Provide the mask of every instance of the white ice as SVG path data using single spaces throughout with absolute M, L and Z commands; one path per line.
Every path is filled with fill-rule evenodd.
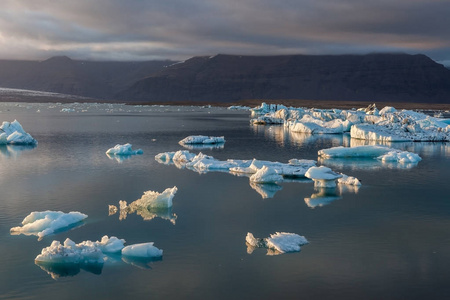
M 157 217 L 168 220 L 174 224 L 177 216 L 171 212 L 172 200 L 177 191 L 177 187 L 175 186 L 172 188 L 168 188 L 161 193 L 153 191 L 146 191 L 141 198 L 127 205 L 127 202 L 123 200 L 119 201 L 120 213 L 119 219 L 122 220 L 126 219 L 128 214 L 135 213 L 141 216 L 145 221 L 151 220 Z M 109 215 L 114 215 L 117 211 L 117 207 L 113 205 L 109 205 Z
M 324 166 L 319 166 L 321 167 L 312 167 L 306 172 L 305 176 L 313 180 L 316 187 L 335 187 L 336 185 L 336 181 L 337 179 L 342 177 L 342 175 L 336 173 L 329 168 Z
M 72 212 L 66 213 L 59 211 L 45 211 L 41 212 L 33 212 L 28 215 L 22 222 L 23 227 L 14 227 L 10 229 L 10 233 L 13 235 L 23 234 L 28 235 L 37 235 L 40 239 L 47 235 L 52 234 L 56 231 L 73 226 L 88 217 L 88 216 L 79 212 Z
M 256 183 L 272 183 L 279 182 L 283 181 L 283 177 L 279 174 L 277 172 L 274 168 L 270 167 L 268 167 L 264 165 L 264 166 L 255 173 L 250 177 L 250 181 Z
M 366 145 L 368 146 L 346 147 L 342 147 L 342 146 L 319 150 L 317 154 L 321 157 L 327 158 L 348 157 L 353 157 L 351 158 L 360 157 L 377 157 L 385 154 L 393 149 L 387 147 L 379 146 L 372 146 Z
M 4 121 L 0 127 L 0 144 L 14 144 L 31 145 L 35 145 L 38 143 L 29 133 L 25 132 L 23 128 L 20 123 L 16 119 L 12 122 L 8 122 Z
M 136 150 L 132 150 L 132 145 L 128 143 L 123 145 L 118 144 L 112 148 L 108 149 L 106 152 L 107 155 L 116 155 L 121 156 L 143 154 L 143 151 L 140 149 Z
M 262 238 L 255 238 L 252 233 L 248 232 L 246 238 L 246 242 L 249 247 L 247 251 L 250 253 L 253 252 L 254 248 L 268 248 L 268 250 L 274 250 L 272 251 L 268 251 L 268 255 L 274 255 L 286 253 L 291 252 L 297 252 L 301 250 L 301 246 L 305 245 L 309 243 L 307 239 L 303 236 L 293 233 L 277 232 L 269 237 L 261 239 Z
M 187 144 L 212 144 L 225 143 L 225 140 L 223 136 L 219 137 L 218 137 L 198 135 L 196 136 L 189 136 L 185 138 L 178 142 L 182 145 Z
M 122 249 L 122 255 L 125 256 L 144 258 L 161 257 L 163 254 L 163 250 L 159 249 L 155 247 L 153 241 L 148 243 L 135 244 L 133 245 L 127 246 Z
M 382 161 L 383 162 L 397 162 L 403 164 L 416 164 L 423 159 L 417 154 L 406 151 L 391 151 L 387 153 L 378 157 L 378 159 Z

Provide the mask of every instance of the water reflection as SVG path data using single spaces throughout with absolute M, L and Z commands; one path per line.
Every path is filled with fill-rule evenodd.
M 106 154 L 107 157 L 111 160 L 115 160 L 119 163 L 123 163 L 124 161 L 128 160 L 134 156 L 136 155 L 116 155 Z
M 342 199 L 342 196 L 339 195 L 336 188 L 315 188 L 316 192 L 312 194 L 310 198 L 304 198 L 304 200 L 307 206 L 311 208 L 322 207 L 329 204 L 334 201 Z
M 0 145 L 0 156 L 6 158 L 17 158 L 22 152 L 32 150 L 38 146 L 36 145 Z
M 62 277 L 72 277 L 80 273 L 81 269 L 94 274 L 99 275 L 102 273 L 103 263 L 85 263 L 81 264 L 77 263 L 61 263 L 41 262 L 35 261 L 35 264 L 50 275 L 52 279 L 56 280 Z
M 369 170 L 392 169 L 409 169 L 417 166 L 419 163 L 409 163 L 391 162 L 387 162 L 380 160 L 376 158 L 327 158 L 319 157 L 318 160 L 319 163 L 328 167 L 335 168 L 348 168 L 352 170 Z
M 214 144 L 179 144 L 186 148 L 190 150 L 206 150 L 223 149 L 224 147 L 224 143 L 218 143 Z
M 152 269 L 151 266 L 153 263 L 154 262 L 158 261 L 162 261 L 162 256 L 160 257 L 144 258 L 136 257 L 122 256 L 122 261 L 126 263 L 141 269 Z
M 263 183 L 265 184 L 259 183 L 255 183 L 250 181 L 250 185 L 252 189 L 253 189 L 261 195 L 263 199 L 273 198 L 278 191 L 282 189 L 283 188 L 279 185 L 274 183 Z

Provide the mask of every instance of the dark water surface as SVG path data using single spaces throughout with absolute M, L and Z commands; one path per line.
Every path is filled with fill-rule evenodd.
M 418 153 L 423 159 L 417 166 L 385 165 L 373 160 L 325 160 L 318 163 L 360 179 L 363 185 L 358 189 L 346 188 L 325 193 L 315 190 L 311 181 L 286 182 L 279 185 L 251 187 L 248 178 L 217 172 L 203 174 L 158 163 L 153 157 L 158 153 L 183 149 L 177 142 L 190 134 L 225 136 L 226 142 L 223 149 L 200 150 L 219 159 L 258 159 L 285 162 L 292 158 L 317 159 L 317 150 L 341 145 L 350 146 L 362 144 L 342 135 L 311 135 L 289 134 L 278 126 L 251 126 L 247 112 L 215 108 L 95 106 L 69 106 L 74 112 L 59 112 L 65 106 L 45 104 L 0 104 L 0 121 L 18 120 L 39 143 L 36 148 L 0 145 L 0 299 L 320 299 L 448 299 L 450 294 L 450 145 L 441 143 L 397 143 L 388 146 Z M 34 258 L 54 240 L 64 241 L 67 237 L 78 243 L 85 240 L 100 240 L 103 235 L 116 236 L 131 244 L 151 241 L 164 252 L 163 260 L 151 262 L 127 262 L 118 257 L 110 257 L 101 268 L 72 268 L 52 269 L 55 279 L 34 262 Z M 10 228 L 17 226 L 31 211 L 79 211 L 89 216 L 81 227 L 45 237 L 39 242 L 35 236 L 10 235 Z M 146 221 L 135 213 L 120 221 L 118 214 L 108 216 L 108 204 L 118 205 L 119 200 L 135 201 L 147 190 L 160 191 L 173 186 L 179 187 L 170 212 L 173 222 L 159 217 Z M 266 237 L 278 231 L 292 232 L 305 236 L 311 244 L 303 246 L 301 252 L 270 256 L 261 248 L 248 255 L 245 240 L 248 231 L 259 237 Z M 131 143 L 134 149 L 141 148 L 145 153 L 119 162 L 106 156 L 105 151 L 115 145 Z

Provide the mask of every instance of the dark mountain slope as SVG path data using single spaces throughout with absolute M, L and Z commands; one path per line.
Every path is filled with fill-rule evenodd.
M 103 99 L 112 99 L 115 94 L 124 89 L 128 88 L 137 81 L 156 72 L 173 63 L 169 61 L 125 62 L 76 61 L 64 56 L 50 58 L 42 62 L 34 61 L 16 61 L 0 60 L 0 87 L 27 89 L 68 94 Z
M 136 83 L 128 89 L 118 94 L 119 98 L 132 101 L 161 102 L 201 101 L 213 103 L 218 102 L 229 102 L 247 99 L 295 99 L 372 101 L 450 103 L 450 70 L 423 55 L 391 54 L 372 54 L 368 55 L 355 55 L 317 56 L 299 55 L 277 56 L 249 56 L 219 55 L 212 57 L 194 57 L 182 63 L 172 65 Z

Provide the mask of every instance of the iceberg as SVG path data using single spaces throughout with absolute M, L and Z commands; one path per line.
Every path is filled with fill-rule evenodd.
M 162 257 L 164 251 L 155 247 L 153 242 L 149 242 L 147 243 L 136 244 L 128 246 L 127 246 L 122 249 L 122 255 L 125 256 L 132 257 L 147 258 L 158 257 Z
M 24 130 L 20 123 L 16 119 L 12 122 L 4 121 L 0 127 L 0 144 L 9 144 L 32 145 L 37 145 L 37 141 L 28 133 L 24 131 Z
M 387 153 L 393 149 L 387 147 L 381 146 L 371 146 L 367 145 L 368 146 L 342 147 L 342 146 L 319 150 L 318 155 L 325 158 L 338 158 L 345 157 L 349 158 L 374 157 L 378 157 Z
M 389 151 L 389 152 L 385 154 L 378 157 L 378 159 L 385 163 L 386 162 L 397 162 L 403 164 L 416 164 L 423 159 L 417 154 L 406 151 Z
M 44 211 L 42 212 L 33 212 L 28 215 L 22 222 L 23 227 L 14 227 L 10 229 L 11 235 L 17 235 L 21 234 L 30 235 L 34 235 L 38 236 L 39 240 L 46 236 L 54 233 L 60 231 L 68 230 L 75 227 L 80 224 L 81 221 L 88 217 L 88 216 L 79 212 L 72 212 L 66 213 L 59 211 Z
M 107 261 L 109 256 L 114 255 L 122 255 L 122 260 L 124 257 L 137 258 L 161 258 L 164 251 L 155 247 L 152 242 L 124 246 L 125 240 L 114 237 L 103 236 L 101 241 L 92 242 L 88 240 L 77 244 L 68 238 L 62 244 L 58 241 L 54 240 L 50 246 L 43 248 L 40 254 L 36 256 L 35 263 L 50 274 L 53 278 L 68 275 L 73 276 L 77 274 L 81 268 L 95 273 L 95 270 L 100 270 L 96 273 L 100 274 L 103 264 Z
M 177 191 L 177 187 L 175 186 L 172 188 L 167 188 L 164 192 L 160 193 L 152 191 L 146 191 L 141 198 L 127 205 L 127 202 L 123 200 L 119 201 L 120 212 L 119 219 L 122 220 L 126 219 L 128 214 L 136 213 L 142 217 L 145 221 L 151 220 L 157 217 L 168 220 L 174 225 L 177 218 L 177 216 L 171 212 L 172 200 Z M 117 211 L 117 207 L 113 205 L 109 205 L 109 215 L 114 215 Z
M 250 181 L 256 183 L 272 183 L 279 182 L 283 181 L 283 177 L 277 173 L 277 172 L 274 168 L 270 167 L 268 167 L 264 165 L 264 166 L 255 173 L 250 177 Z
M 109 157 L 109 155 L 114 156 L 112 155 L 121 156 L 128 156 L 132 155 L 143 154 L 143 151 L 140 149 L 136 150 L 132 150 L 132 145 L 128 143 L 123 145 L 118 144 L 112 148 L 111 148 L 106 151 L 106 153 Z
M 198 135 L 196 136 L 189 136 L 185 138 L 180 141 L 179 142 L 180 145 L 193 144 L 221 144 L 225 143 L 225 140 L 223 136 L 219 137 L 218 137 Z
M 255 248 L 268 248 L 268 255 L 276 255 L 291 252 L 298 252 L 301 250 L 301 246 L 305 245 L 309 243 L 307 239 L 303 236 L 298 235 L 298 234 L 282 232 L 277 232 L 269 237 L 261 239 L 262 238 L 255 238 L 252 233 L 248 232 L 246 238 L 246 243 L 248 247 L 247 251 L 250 255 Z
M 342 175 L 334 172 L 329 168 L 324 166 L 319 166 L 321 167 L 312 167 L 306 172 L 305 176 L 308 178 L 312 179 L 314 182 L 315 187 L 335 187 L 336 185 L 336 180 L 342 177 Z

